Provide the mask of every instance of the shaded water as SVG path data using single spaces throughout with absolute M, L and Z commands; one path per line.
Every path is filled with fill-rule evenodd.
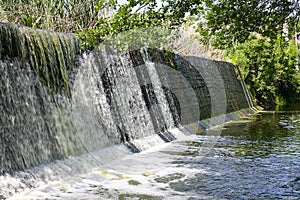
M 125 157 L 121 160 L 115 161 L 90 173 L 62 181 L 53 183 L 21 194 L 13 198 L 19 197 L 37 199 L 63 199 L 67 198 L 74 199 L 193 199 L 300 199 L 300 112 L 272 113 L 259 113 L 250 118 L 246 118 L 226 124 L 222 128 L 222 133 L 219 137 L 200 135 L 182 135 L 180 139 L 151 150 Z

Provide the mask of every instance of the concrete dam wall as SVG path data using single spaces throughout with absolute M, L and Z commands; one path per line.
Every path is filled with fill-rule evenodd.
M 4 23 L 0 23 L 0 127 L 0 174 L 10 173 L 74 156 L 81 155 L 114 145 L 123 144 L 132 152 L 138 152 L 144 149 L 148 145 L 135 142 L 140 139 L 154 136 L 165 143 L 176 139 L 176 135 L 172 134 L 172 129 L 197 133 L 202 129 L 201 121 L 243 109 L 250 108 L 252 104 L 244 85 L 239 76 L 238 69 L 229 63 L 209 60 L 196 57 L 186 57 L 163 51 L 152 49 L 143 49 L 118 53 L 110 49 L 106 48 L 88 53 L 80 53 L 79 42 L 72 34 L 64 34 L 27 28 L 22 26 Z

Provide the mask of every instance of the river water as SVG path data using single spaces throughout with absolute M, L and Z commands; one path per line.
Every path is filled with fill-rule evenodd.
M 300 112 L 295 111 L 287 112 L 271 112 L 258 113 L 248 118 L 244 118 L 213 129 L 217 133 L 222 128 L 221 136 L 189 135 L 183 135 L 176 141 L 158 146 L 137 154 L 126 155 L 121 159 L 109 163 L 94 169 L 87 173 L 63 179 L 43 185 L 35 189 L 28 190 L 12 197 L 11 199 L 300 199 Z

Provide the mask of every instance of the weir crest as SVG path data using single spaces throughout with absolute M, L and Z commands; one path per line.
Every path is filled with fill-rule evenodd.
M 225 115 L 243 109 L 250 109 L 252 105 L 243 83 L 238 77 L 237 68 L 230 63 L 214 61 L 197 57 L 184 57 L 177 54 L 150 48 L 143 48 L 117 53 L 108 48 L 93 51 L 89 53 L 80 53 L 79 42 L 72 34 L 64 34 L 28 28 L 12 24 L 0 23 L 0 110 L 1 114 L 0 145 L 0 175 L 3 185 L 14 179 L 15 186 L 1 185 L 0 193 L 4 198 L 10 195 L 18 188 L 34 187 L 38 184 L 36 180 L 43 181 L 53 180 L 52 174 L 59 176 L 60 170 L 82 172 L 87 168 L 93 167 L 132 152 L 138 152 L 160 143 L 169 142 L 176 139 L 178 132 L 185 133 L 198 133 L 209 128 L 244 114 Z M 84 162 L 80 165 L 70 164 L 74 156 L 77 163 Z

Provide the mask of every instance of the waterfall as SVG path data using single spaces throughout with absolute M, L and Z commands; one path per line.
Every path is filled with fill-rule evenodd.
M 68 77 L 76 63 L 76 55 L 78 52 L 78 43 L 73 35 L 66 35 L 44 31 L 38 31 L 10 24 L 6 24 L 0 23 L 0 40 L 1 58 L 0 63 L 1 83 L 0 94 L 1 128 L 0 132 L 1 142 L 0 173 L 10 172 L 16 170 L 27 168 L 50 160 L 61 159 L 65 156 L 71 154 L 73 147 L 80 144 L 69 145 L 74 139 L 72 134 L 74 131 L 72 121 L 69 114 L 71 112 L 70 95 L 70 86 L 68 81 Z
M 86 162 L 96 162 L 100 164 L 110 157 L 118 157 L 116 151 L 110 147 L 119 145 L 121 152 L 139 152 L 154 145 L 176 139 L 178 130 L 189 130 L 196 134 L 201 127 L 200 121 L 249 107 L 249 99 L 231 64 L 223 62 L 217 62 L 195 57 L 183 57 L 179 55 L 155 49 L 144 49 L 122 52 L 117 52 L 107 47 L 87 53 L 80 52 L 79 43 L 74 35 L 34 29 L 7 23 L 0 23 L 0 126 L 0 178 L 8 174 L 12 175 L 17 174 L 32 174 L 39 171 L 33 167 L 47 166 L 54 162 L 66 162 L 75 157 Z M 59 165 L 63 169 L 76 172 L 75 168 L 83 168 L 82 162 L 79 166 L 75 164 Z M 47 177 L 45 168 L 39 173 Z

